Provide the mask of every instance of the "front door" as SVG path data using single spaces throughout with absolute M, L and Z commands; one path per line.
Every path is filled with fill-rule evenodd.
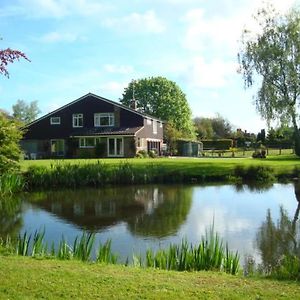
M 51 140 L 51 155 L 56 156 L 64 156 L 65 152 L 65 143 L 63 139 L 55 139 Z
M 110 157 L 116 156 L 120 157 L 124 156 L 124 145 L 123 138 L 119 138 L 119 137 L 117 138 L 108 138 L 108 156 L 112 156 Z

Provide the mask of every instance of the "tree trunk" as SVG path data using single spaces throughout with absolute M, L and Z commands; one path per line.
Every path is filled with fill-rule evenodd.
M 295 147 L 295 154 L 298 156 L 300 156 L 300 133 L 297 125 L 296 118 L 296 117 L 294 113 L 292 116 L 292 121 L 294 129 L 294 133 Z

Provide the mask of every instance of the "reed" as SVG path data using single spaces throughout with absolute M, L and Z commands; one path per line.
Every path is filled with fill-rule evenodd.
M 100 263 L 111 264 L 116 264 L 118 259 L 118 257 L 117 255 L 112 253 L 111 248 L 111 240 L 108 240 L 103 244 L 100 243 L 98 248 L 98 252 L 97 256 L 96 261 Z
M 90 260 L 90 255 L 94 244 L 95 238 L 95 234 L 93 233 L 86 233 L 84 232 L 80 238 L 76 237 L 73 246 L 73 257 L 76 259 L 83 260 L 81 261 L 86 261 Z
M 23 189 L 25 185 L 24 178 L 22 175 L 15 173 L 6 173 L 1 175 L 0 176 L 0 197 L 1 197 L 13 194 L 23 190 Z
M 151 249 L 146 250 L 145 255 L 139 254 L 140 255 L 133 254 L 132 263 L 134 267 L 146 267 L 157 268 L 166 270 L 187 271 L 194 271 L 207 270 L 222 271 L 234 275 L 238 273 L 239 269 L 239 255 L 230 251 L 228 245 L 224 248 L 223 243 L 218 234 L 214 232 L 213 225 L 210 230 L 204 235 L 198 245 L 189 244 L 185 238 L 180 244 L 170 244 L 168 248 L 164 249 L 160 249 L 155 252 Z M 56 251 L 53 242 L 49 253 L 47 245 L 44 241 L 45 231 L 34 233 L 31 244 L 31 236 L 25 232 L 23 236 L 19 235 L 15 249 L 15 254 L 25 256 L 54 257 L 63 260 L 77 259 L 83 261 L 88 261 L 92 260 L 91 253 L 95 243 L 95 233 L 83 233 L 80 237 L 76 237 L 72 247 L 68 245 L 63 236 Z M 118 256 L 111 251 L 111 240 L 107 240 L 104 244 L 99 243 L 96 253 L 95 261 L 100 263 L 111 264 L 117 264 Z M 10 239 L 1 242 L 0 246 L 8 247 L 11 243 Z M 142 260 L 145 256 L 145 261 Z

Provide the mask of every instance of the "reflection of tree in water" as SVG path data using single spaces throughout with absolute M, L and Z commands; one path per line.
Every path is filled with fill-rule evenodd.
M 248 182 L 247 184 L 243 183 L 239 184 L 235 184 L 235 188 L 236 192 L 244 192 L 247 190 L 249 190 L 251 192 L 255 192 L 262 193 L 266 191 L 267 191 L 273 187 L 273 183 L 271 182 Z
M 114 188 L 70 190 L 33 193 L 28 196 L 28 201 L 37 206 L 48 211 L 64 220 L 66 220 L 82 229 L 93 231 L 100 230 L 116 224 L 120 222 L 126 222 L 132 232 L 148 236 L 163 236 L 175 232 L 185 219 L 191 204 L 191 188 L 185 188 L 173 186 L 131 186 L 129 187 Z
M 22 219 L 21 210 L 22 210 L 21 203 L 21 199 L 17 197 L 8 197 L 4 198 L 0 198 L 0 237 L 5 238 L 8 234 L 12 237 L 14 237 L 18 235 L 23 223 Z
M 132 218 L 128 223 L 130 231 L 137 235 L 161 237 L 176 233 L 181 225 L 185 222 L 186 218 L 191 206 L 192 196 L 192 187 L 168 186 L 161 189 L 159 194 L 155 196 L 155 190 L 153 191 L 153 195 L 148 195 L 154 199 L 153 203 L 157 202 L 158 204 L 155 208 L 140 215 L 133 220 Z
M 280 215 L 278 219 L 276 225 L 272 218 L 270 210 L 269 209 L 267 213 L 266 220 L 262 224 L 259 229 L 257 233 L 257 244 L 261 252 L 263 267 L 266 272 L 270 272 L 278 263 L 283 256 L 284 255 L 294 255 L 300 258 L 300 249 L 299 226 L 298 217 L 299 219 L 300 199 L 300 182 L 294 184 L 295 190 L 295 194 L 298 204 L 294 215 L 291 220 L 288 215 L 286 210 L 282 207 L 280 207 Z

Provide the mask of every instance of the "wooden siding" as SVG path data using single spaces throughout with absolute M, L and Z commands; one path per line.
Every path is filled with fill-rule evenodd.
M 110 112 L 115 113 L 115 127 L 134 127 L 143 126 L 143 118 L 142 116 L 126 110 L 122 108 L 116 108 L 116 106 L 107 102 L 101 100 L 91 95 L 88 95 L 81 100 L 70 105 L 56 112 L 50 114 L 46 118 L 42 118 L 27 127 L 24 137 L 25 140 L 30 139 L 38 140 L 45 139 L 52 139 L 56 138 L 65 139 L 69 137 L 72 133 L 76 136 L 76 131 L 82 130 L 82 128 L 73 128 L 72 123 L 72 114 L 83 113 L 83 128 L 94 128 L 94 113 Z M 50 117 L 60 117 L 61 122 L 60 125 L 50 125 Z

